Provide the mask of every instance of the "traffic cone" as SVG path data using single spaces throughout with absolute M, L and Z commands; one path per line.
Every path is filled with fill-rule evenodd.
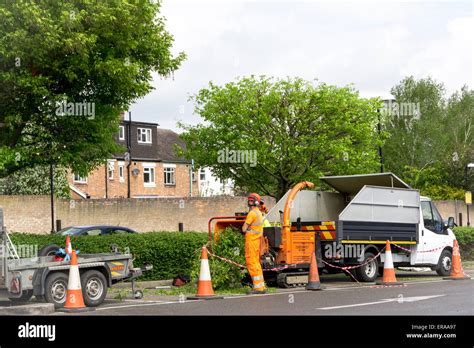
M 68 285 L 66 297 L 66 302 L 64 307 L 60 309 L 60 311 L 69 312 L 77 312 L 93 310 L 93 308 L 87 308 L 84 303 L 81 285 L 80 275 L 78 265 L 76 251 L 72 250 L 70 265 L 70 269 L 68 281 Z
M 306 290 L 321 290 L 325 288 L 321 286 L 318 270 L 315 252 L 313 252 L 311 256 L 311 258 L 310 269 L 308 279 L 308 283 L 306 287 Z
M 70 239 L 70 238 L 69 234 L 66 239 L 66 243 L 65 250 L 67 255 L 71 255 L 72 253 L 72 247 Z
M 378 285 L 402 285 L 405 284 L 401 282 L 397 282 L 395 274 L 395 270 L 394 268 L 392 255 L 391 250 L 390 243 L 387 239 L 385 253 L 384 268 L 382 280 L 375 283 Z
M 201 257 L 200 276 L 199 276 L 197 292 L 195 296 L 188 296 L 187 299 L 213 299 L 224 298 L 221 296 L 216 296 L 213 290 L 211 277 L 208 258 L 208 254 L 206 246 L 203 246 L 202 249 Z
M 450 280 L 457 280 L 470 279 L 471 277 L 466 274 L 465 273 L 462 266 L 459 246 L 457 240 L 454 240 L 453 247 L 452 263 L 450 276 L 448 277 L 443 278 L 443 279 Z

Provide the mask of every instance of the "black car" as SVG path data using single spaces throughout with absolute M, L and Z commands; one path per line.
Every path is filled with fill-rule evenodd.
M 86 236 L 105 235 L 118 234 L 133 233 L 137 233 L 137 232 L 129 228 L 121 226 L 96 225 L 95 225 L 89 226 L 72 226 L 62 229 L 55 233 L 64 236 L 70 235 L 79 236 Z

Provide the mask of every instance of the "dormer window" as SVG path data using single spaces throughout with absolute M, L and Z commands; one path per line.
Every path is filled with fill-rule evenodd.
M 150 128 L 138 128 L 138 135 L 137 140 L 138 138 L 138 143 L 152 143 L 152 133 Z
M 119 126 L 119 140 L 125 140 L 125 130 L 124 126 Z

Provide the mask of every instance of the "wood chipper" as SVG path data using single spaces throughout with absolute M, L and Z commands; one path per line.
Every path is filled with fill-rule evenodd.
M 315 249 L 315 244 L 319 238 L 314 231 L 325 231 L 325 236 L 334 237 L 331 233 L 334 229 L 334 222 L 322 221 L 309 224 L 302 222 L 300 218 L 294 222 L 290 221 L 291 211 L 295 203 L 297 193 L 305 188 L 312 188 L 315 184 L 305 181 L 295 185 L 280 201 L 286 202 L 282 211 L 276 206 L 269 211 L 267 217 L 279 217 L 271 220 L 272 227 L 265 227 L 261 250 L 261 262 L 267 284 L 276 284 L 281 287 L 301 286 L 307 283 L 311 256 Z M 214 239 L 218 240 L 220 232 L 230 226 L 240 230 L 245 221 L 246 213 L 238 213 L 233 216 L 212 217 L 208 224 L 209 240 L 214 233 Z M 317 265 L 322 268 L 322 263 Z
M 419 191 L 413 189 L 394 174 L 389 172 L 383 173 L 321 177 L 320 179 L 335 191 L 325 191 L 303 190 L 307 188 L 313 188 L 313 184 L 305 181 L 296 185 L 282 197 L 268 213 L 266 218 L 272 226 L 264 228 L 261 256 L 261 261 L 266 283 L 275 283 L 281 287 L 298 286 L 306 284 L 311 256 L 316 247 L 317 264 L 321 274 L 323 267 L 330 273 L 335 273 L 343 267 L 358 266 L 347 272 L 354 278 L 362 282 L 373 282 L 383 270 L 384 255 L 383 250 L 388 239 L 395 246 L 392 251 L 394 267 L 430 267 L 443 277 L 450 273 L 454 236 L 452 229 L 455 220 L 451 216 L 446 224 L 429 197 L 420 197 Z M 243 215 L 212 218 L 209 222 L 209 238 L 213 229 L 215 239 L 219 238 L 219 232 L 229 225 L 240 229 L 246 219 Z

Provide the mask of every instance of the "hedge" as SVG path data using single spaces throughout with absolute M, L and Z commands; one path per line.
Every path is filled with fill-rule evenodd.
M 461 256 L 462 260 L 474 260 L 474 227 L 456 227 L 453 231 L 455 234 L 459 244 L 460 248 Z
M 170 279 L 180 273 L 191 274 L 194 262 L 200 253 L 200 248 L 207 243 L 207 234 L 199 232 L 150 232 L 146 233 L 120 235 L 71 237 L 72 244 L 75 249 L 79 249 L 83 253 L 97 253 L 110 252 L 110 244 L 117 244 L 122 251 L 127 247 L 134 256 L 134 264 L 137 268 L 147 262 L 153 265 L 153 269 L 144 273 L 140 280 L 151 280 Z M 65 236 L 15 233 L 10 236 L 15 245 L 36 245 L 39 249 L 46 245 L 53 243 L 63 247 L 65 243 Z M 474 228 L 466 227 L 457 227 L 453 230 L 458 239 L 463 260 L 474 260 Z
M 127 246 L 134 257 L 134 267 L 141 267 L 145 261 L 153 265 L 153 269 L 144 273 L 140 280 L 151 280 L 170 279 L 181 273 L 189 274 L 192 266 L 194 255 L 199 252 L 202 245 L 207 244 L 207 234 L 199 232 L 150 232 L 148 233 L 115 235 L 105 236 L 89 236 L 71 237 L 71 241 L 73 248 L 85 254 L 111 252 L 110 245 L 116 243 L 122 252 Z M 11 235 L 12 242 L 16 245 L 36 245 L 40 249 L 44 246 L 53 243 L 64 247 L 66 237 L 54 235 L 42 235 L 15 233 Z

